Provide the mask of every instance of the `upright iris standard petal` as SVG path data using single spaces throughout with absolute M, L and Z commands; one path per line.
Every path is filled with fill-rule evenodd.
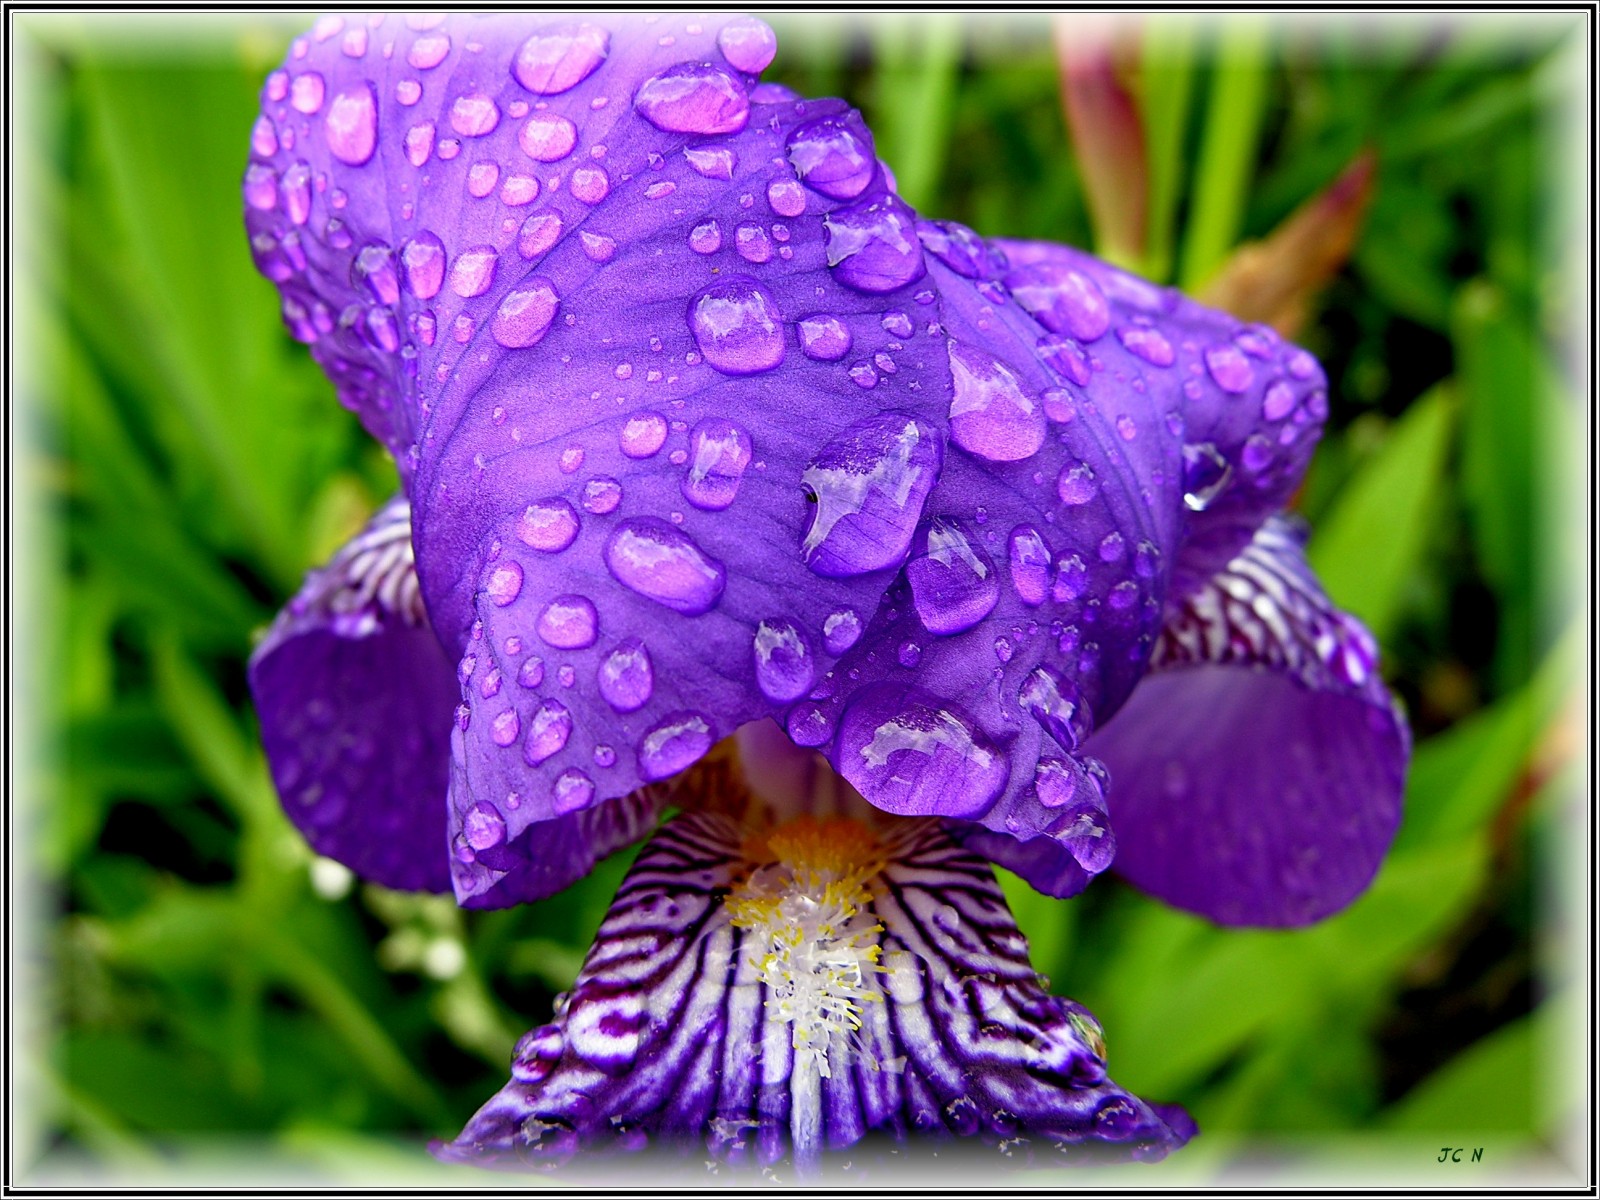
M 1108 763 L 1115 783 L 1111 808 L 1121 835 L 1116 869 L 1161 899 L 1226 923 L 1283 926 L 1307 924 L 1344 907 L 1368 885 L 1398 827 L 1409 739 L 1406 724 L 1377 674 L 1376 647 L 1357 621 L 1334 610 L 1306 566 L 1300 537 L 1288 523 L 1274 518 L 1209 584 L 1181 599 L 1169 614 L 1157 647 L 1153 670 L 1116 718 L 1090 738 L 1089 747 Z
M 921 218 L 894 193 L 860 117 L 838 101 L 805 101 L 750 77 L 770 52 L 770 31 L 743 18 L 550 20 L 501 15 L 424 22 L 370 18 L 364 54 L 308 39 L 268 83 L 245 177 L 245 211 L 256 261 L 282 292 L 284 316 L 368 427 L 394 452 L 415 513 L 417 574 L 432 629 L 458 673 L 446 833 L 458 897 L 477 906 L 511 903 L 558 887 L 600 852 L 571 840 L 642 828 L 640 811 L 585 818 L 694 759 L 741 724 L 770 715 L 886 809 L 950 819 L 952 834 L 1054 894 L 1071 894 L 1107 864 L 1124 819 L 1141 820 L 1083 739 L 1137 693 L 1170 613 L 1206 590 L 1292 492 L 1326 413 L 1325 381 L 1312 358 L 1275 338 L 1062 246 L 994 241 Z M 1295 779 L 1286 741 L 1257 755 L 1262 788 Z M 1372 728 L 1368 747 L 1392 744 L 1392 729 Z
M 800 818 L 756 834 L 725 815 L 696 812 L 675 818 L 647 845 L 624 882 L 572 991 L 558 1002 L 555 1023 L 533 1030 L 516 1046 L 510 1082 L 437 1155 L 451 1161 L 549 1167 L 579 1154 L 628 1154 L 659 1146 L 695 1160 L 754 1168 L 790 1163 L 805 1177 L 823 1169 L 827 1152 L 845 1151 L 870 1135 L 970 1145 L 1012 1165 L 1160 1158 L 1187 1141 L 1195 1126 L 1181 1110 L 1147 1105 L 1108 1079 L 1100 1027 L 1084 1008 L 1044 992 L 989 867 L 929 821 L 876 826 L 851 817 Z
M 287 814 L 317 852 L 340 861 L 364 878 L 397 888 L 447 891 L 450 878 L 441 852 L 447 823 L 440 801 L 447 784 L 449 720 L 458 692 L 451 664 L 429 626 L 415 577 L 407 502 L 397 496 L 322 569 L 313 572 L 251 656 L 250 677 L 271 772 Z

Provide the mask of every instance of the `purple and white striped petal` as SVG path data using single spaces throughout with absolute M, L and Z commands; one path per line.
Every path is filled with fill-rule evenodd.
M 1099 1027 L 1082 1007 L 1044 992 L 987 862 L 957 844 L 936 822 L 802 818 L 759 837 L 723 814 L 693 813 L 676 817 L 648 844 L 625 881 L 570 994 L 558 1000 L 555 1022 L 530 1032 L 517 1047 L 510 1081 L 438 1155 L 446 1159 L 493 1165 L 557 1165 L 578 1152 L 636 1152 L 652 1146 L 711 1162 L 768 1166 L 788 1160 L 805 1173 L 872 1135 L 990 1146 L 1019 1166 L 1101 1156 L 1156 1160 L 1186 1141 L 1194 1126 L 1181 1111 L 1148 1106 L 1107 1079 Z
M 1228 924 L 1291 926 L 1313 922 L 1349 904 L 1371 881 L 1398 826 L 1409 742 L 1407 723 L 1378 675 L 1376 645 L 1357 620 L 1334 609 L 1304 562 L 1303 535 L 1286 520 L 1274 517 L 1211 581 L 1173 604 L 1154 654 L 1152 671 L 1113 720 L 1089 738 L 1088 749 L 1108 763 L 1114 782 L 1109 804 L 1120 835 L 1116 869 L 1133 883 L 1166 901 Z

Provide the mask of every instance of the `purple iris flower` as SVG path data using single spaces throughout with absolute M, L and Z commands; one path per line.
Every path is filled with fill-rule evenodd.
M 777 45 L 759 20 L 717 16 L 325 17 L 267 80 L 243 190 L 256 263 L 281 289 L 285 321 L 398 464 L 404 490 L 292 600 L 255 654 L 250 671 L 273 775 L 289 815 L 318 851 L 390 887 L 454 891 L 462 905 L 490 908 L 551 895 L 682 807 L 641 854 L 556 1022 L 523 1039 L 507 1086 L 442 1154 L 492 1161 L 674 1140 L 735 1161 L 812 1160 L 869 1134 L 954 1136 L 1158 1157 L 1193 1132 L 1186 1116 L 1133 1099 L 1108 1081 L 1094 1018 L 1039 988 L 987 862 L 1005 865 L 1051 896 L 1073 895 L 1109 865 L 1152 894 L 1223 923 L 1296 926 L 1337 911 L 1369 883 L 1396 828 L 1409 738 L 1360 624 L 1333 609 L 1305 563 L 1302 531 L 1282 515 L 1328 412 L 1323 371 L 1306 352 L 1065 246 L 992 240 L 918 215 L 898 197 L 859 113 L 757 81 Z

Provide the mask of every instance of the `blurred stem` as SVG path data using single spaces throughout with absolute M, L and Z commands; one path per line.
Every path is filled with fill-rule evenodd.
M 114 1112 L 97 1102 L 92 1096 L 73 1086 L 41 1062 L 34 1065 L 33 1079 L 54 1097 L 61 1111 L 62 1124 L 74 1132 L 88 1149 L 112 1164 L 152 1167 L 159 1165 L 161 1159 L 122 1124 Z
M 1187 291 L 1197 290 L 1224 261 L 1240 232 L 1253 169 L 1256 146 L 1264 110 L 1269 34 L 1265 24 L 1254 19 L 1228 23 L 1220 35 L 1183 254 L 1180 284 Z
M 877 130 L 880 153 L 893 167 L 898 192 L 912 207 L 923 208 L 935 198 L 943 172 L 956 79 L 962 48 L 962 28 L 956 19 L 942 16 L 918 18 L 915 25 L 907 17 L 882 17 L 874 27 L 875 52 L 878 66 L 874 102 L 874 126 Z
M 1184 135 L 1187 125 L 1194 72 L 1195 27 L 1188 19 L 1167 16 L 1147 19 L 1141 51 L 1140 87 L 1148 172 L 1147 219 L 1143 273 L 1157 282 L 1167 282 L 1172 275 L 1175 234 L 1175 213 L 1184 178 Z

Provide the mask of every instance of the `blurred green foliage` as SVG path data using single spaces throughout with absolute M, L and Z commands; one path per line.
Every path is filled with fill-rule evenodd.
M 27 802 L 44 969 L 33 997 L 49 1030 L 27 1061 L 38 1099 L 31 1153 L 119 1178 L 191 1161 L 197 1134 L 266 1138 L 280 1161 L 358 1183 L 385 1172 L 432 1178 L 420 1137 L 450 1135 L 503 1080 L 512 1042 L 571 980 L 628 856 L 554 899 L 510 911 L 463 914 L 450 901 L 368 888 L 310 854 L 277 809 L 242 678 L 252 638 L 296 585 L 390 490 L 394 473 L 279 322 L 273 290 L 249 265 L 237 192 L 258 87 L 294 31 L 281 20 L 237 18 L 199 28 L 32 15 L 17 24 L 33 71 L 21 187 L 28 375 L 21 463 L 40 529 L 25 569 L 40 622 L 28 632 L 42 742 Z M 1582 428 L 1568 367 L 1579 348 L 1563 304 L 1562 127 L 1577 25 L 1357 24 L 1355 18 L 1304 29 L 1157 19 L 1134 41 L 1151 176 L 1146 270 L 1201 283 L 1241 238 L 1260 238 L 1367 146 L 1377 151 L 1377 190 L 1357 249 L 1300 336 L 1330 366 L 1334 418 L 1299 504 L 1317 528 L 1311 551 L 1334 596 L 1372 624 L 1418 735 L 1405 829 L 1375 885 L 1350 910 L 1307 932 L 1226 931 L 1166 909 L 1107 879 L 1070 904 L 1046 900 L 1006 880 L 1043 972 L 1101 1016 L 1118 1080 L 1146 1096 L 1186 1103 L 1208 1134 L 1170 1168 L 1203 1179 L 1251 1136 L 1411 1129 L 1427 1147 L 1494 1130 L 1539 1139 L 1571 1116 L 1548 1086 L 1540 1048 L 1561 1038 L 1550 997 L 1583 981 L 1535 962 L 1541 937 L 1581 914 L 1540 885 L 1568 828 L 1558 766 L 1579 643 L 1571 579 L 1559 571 L 1576 484 L 1567 453 Z M 772 78 L 862 106 L 909 200 L 983 232 L 1096 244 L 1061 112 L 1050 32 L 1040 21 L 972 23 L 898 17 L 862 26 L 791 19 Z

